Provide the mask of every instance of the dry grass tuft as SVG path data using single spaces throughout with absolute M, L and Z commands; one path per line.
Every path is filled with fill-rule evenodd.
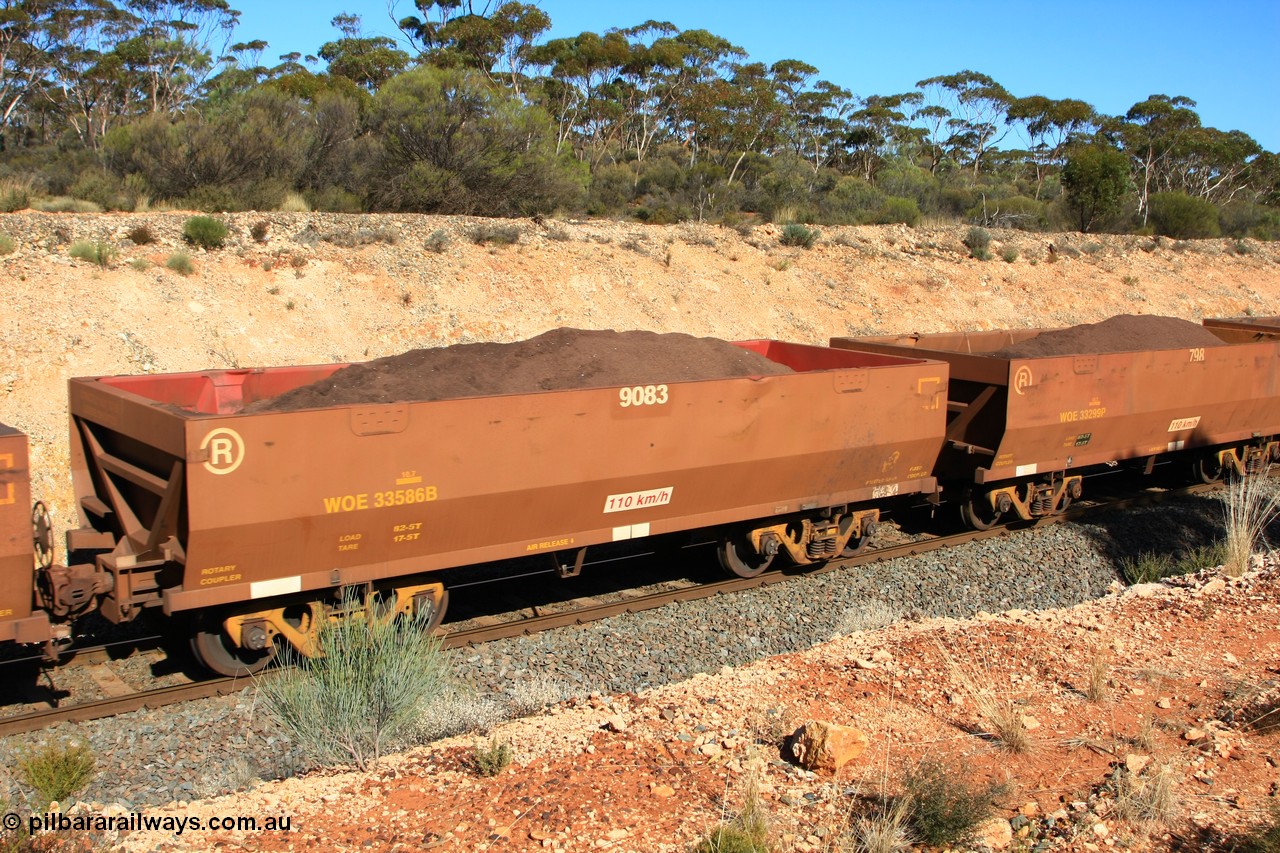
M 1239 577 L 1248 570 L 1255 550 L 1265 543 L 1266 528 L 1280 515 L 1280 490 L 1269 476 L 1271 465 L 1264 470 L 1229 484 L 1226 489 L 1224 500 L 1224 519 L 1226 531 L 1224 570 L 1228 576 Z
M 1107 701 L 1111 695 L 1110 682 L 1110 662 L 1109 657 L 1104 649 L 1100 647 L 1095 649 L 1089 663 L 1088 680 L 1085 692 L 1086 697 L 1090 702 L 1099 703 Z
M 953 680 L 970 697 L 979 715 L 987 724 L 985 729 L 980 731 L 1008 751 L 1019 754 L 1030 752 L 1035 743 L 1023 719 L 1021 709 L 1011 698 L 999 695 L 993 687 L 993 678 L 981 665 L 969 661 L 967 666 L 960 665 L 947 650 L 938 645 Z
M 1132 774 L 1121 770 L 1115 779 L 1117 814 L 1123 819 L 1131 821 L 1148 821 L 1167 825 L 1172 823 L 1177 813 L 1177 800 L 1174 788 L 1175 772 L 1168 763 L 1153 766 L 1142 774 Z

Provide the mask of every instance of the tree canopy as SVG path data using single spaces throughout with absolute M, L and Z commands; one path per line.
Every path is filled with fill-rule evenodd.
M 0 178 L 20 181 L 38 194 L 76 195 L 113 208 L 152 198 L 210 205 L 269 205 L 294 192 L 316 207 L 350 210 L 429 210 L 515 215 L 559 208 L 664 222 L 693 217 L 733 221 L 749 215 L 805 221 L 916 221 L 922 214 L 996 224 L 1149 230 L 1191 218 L 1199 235 L 1213 214 L 1228 233 L 1280 237 L 1280 160 L 1243 131 L 1204 127 L 1191 98 L 1154 93 L 1119 116 L 1100 115 L 1086 99 L 1015 92 L 974 68 L 921 79 L 910 92 L 856 94 L 856 81 L 832 81 L 800 57 L 765 64 L 718 34 L 657 20 L 548 40 L 551 17 L 533 3 L 413 0 L 411 13 L 392 19 L 402 37 L 369 34 L 359 14 L 333 16 L 334 35 L 311 55 L 285 54 L 272 61 L 266 41 L 235 38 L 241 15 L 224 0 L 0 0 Z

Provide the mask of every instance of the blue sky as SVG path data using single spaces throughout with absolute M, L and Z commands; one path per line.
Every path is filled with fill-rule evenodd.
M 990 75 L 1017 96 L 1036 95 L 1082 98 L 1103 113 L 1121 114 L 1151 94 L 1186 95 L 1197 102 L 1197 111 L 1206 125 L 1248 133 L 1270 152 L 1280 148 L 1280 0 L 1081 0 L 1068 4 L 1007 0 L 789 0 L 733 0 L 650 0 L 636 5 L 585 0 L 541 0 L 537 3 L 553 20 L 552 38 L 633 25 L 648 19 L 669 21 L 681 29 L 707 29 L 746 49 L 754 61 L 803 60 L 819 68 L 820 76 L 859 95 L 908 92 L 919 79 L 970 69 Z M 262 38 L 270 42 L 264 62 L 291 51 L 313 54 L 337 34 L 328 22 L 341 11 L 361 14 L 367 33 L 398 36 L 385 0 L 230 0 L 242 13 L 236 40 Z M 398 17 L 416 13 L 411 0 L 391 0 Z

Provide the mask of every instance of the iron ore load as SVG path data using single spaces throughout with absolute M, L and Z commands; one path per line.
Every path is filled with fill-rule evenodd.
M 363 363 L 71 379 L 71 455 L 79 524 L 66 533 L 67 566 L 53 564 L 52 529 L 40 503 L 31 513 L 25 435 L 0 426 L 0 640 L 45 644 L 51 656 L 68 641 L 72 620 L 95 609 L 115 623 L 158 611 L 189 632 L 198 659 L 215 672 L 234 675 L 258 670 L 283 646 L 310 654 L 318 625 L 348 616 L 417 614 L 437 624 L 448 602 L 445 581 L 499 561 L 522 573 L 530 561 L 565 578 L 581 573 L 591 549 L 614 542 L 647 550 L 655 537 L 715 540 L 720 566 L 733 576 L 754 577 L 779 559 L 803 566 L 854 555 L 865 547 L 883 513 L 902 503 L 955 504 L 973 528 L 1058 513 L 1081 495 L 1089 472 L 1118 464 L 1150 471 L 1157 460 L 1180 460 L 1202 480 L 1257 473 L 1280 454 L 1280 326 L 1215 320 L 1203 327 L 1170 318 L 1121 317 L 1090 327 L 836 339 L 829 348 L 763 340 L 733 343 L 684 335 L 561 329 L 515 344 L 472 344 L 411 352 Z

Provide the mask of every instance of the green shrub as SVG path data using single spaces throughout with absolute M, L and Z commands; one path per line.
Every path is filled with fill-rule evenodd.
M 149 226 L 145 224 L 141 224 L 130 228 L 127 234 L 128 239 L 136 245 L 146 245 L 155 242 L 156 238 Z
M 899 223 L 914 227 L 919 223 L 921 212 L 917 203 L 914 199 L 898 197 L 889 197 L 877 211 L 875 215 L 875 223 L 880 224 L 895 224 Z
M 117 254 L 116 248 L 102 241 L 77 240 L 71 244 L 69 251 L 70 257 L 89 261 L 103 267 L 109 267 Z
M 307 194 L 307 200 L 313 210 L 344 213 L 360 213 L 365 210 L 362 198 L 354 193 L 342 189 L 338 187 L 328 187 Z
M 228 231 L 226 226 L 221 220 L 208 216 L 196 216 L 188 219 L 184 224 L 182 233 L 185 240 L 197 246 L 207 249 L 214 249 L 223 247 Z
M 1220 236 L 1219 210 L 1208 200 L 1192 197 L 1180 192 L 1154 193 L 1149 197 L 1149 218 L 1157 233 L 1179 239 L 1210 238 Z
M 968 231 L 962 242 L 969 250 L 972 257 L 983 261 L 990 260 L 992 256 L 990 251 L 991 235 L 986 229 L 978 226 L 972 226 Z
M 90 200 L 78 199 L 66 196 L 55 196 L 50 198 L 38 201 L 31 207 L 42 212 L 55 213 L 100 213 L 103 209 L 100 205 Z
M 430 608 L 422 608 L 414 618 L 382 618 L 353 613 L 340 621 L 322 623 L 316 641 L 319 656 L 304 661 L 292 654 L 295 667 L 258 685 L 267 711 L 308 756 L 323 763 L 353 762 L 362 771 L 376 764 L 382 755 L 406 742 L 424 707 L 441 694 L 451 680 L 446 657 L 429 629 Z M 361 605 L 348 596 L 343 603 L 344 611 L 358 611 Z
M 779 239 L 780 243 L 785 246 L 799 246 L 807 249 L 811 249 L 819 234 L 816 229 L 812 229 L 798 223 L 788 223 L 783 229 Z
M 961 846 L 972 840 L 978 826 L 990 817 L 993 809 L 992 798 L 1000 793 L 1000 786 L 990 785 L 978 788 L 969 785 L 957 770 L 939 762 L 925 760 L 903 779 L 904 795 L 907 801 L 907 822 L 915 838 L 929 846 Z
M 123 185 L 119 178 L 95 166 L 83 171 L 68 191 L 73 198 L 91 202 L 104 210 L 125 210 L 133 208 L 132 201 L 123 191 Z
M 190 276 L 194 271 L 194 267 L 190 256 L 184 252 L 175 252 L 168 257 L 165 262 L 165 267 L 184 276 Z
M 449 235 L 442 229 L 436 229 L 424 240 L 424 245 L 427 250 L 440 255 L 446 251 L 451 242 Z
M 149 270 L 153 265 L 151 261 L 145 258 L 139 258 L 133 258 L 129 263 L 130 268 L 136 271 L 141 272 Z
M 23 754 L 18 758 L 18 768 L 23 779 L 39 795 L 42 808 L 55 801 L 61 803 L 85 786 L 92 779 L 97 761 L 88 745 L 81 743 L 65 745 L 47 745 L 36 751 Z
M 1019 255 L 1017 249 L 1010 247 L 1006 247 L 1002 250 L 1001 255 L 1002 259 L 1007 263 L 1013 263 L 1018 259 Z
M 522 235 L 518 226 L 512 225 L 500 225 L 493 222 L 473 227 L 469 233 L 470 238 L 478 245 L 494 244 L 501 245 L 511 245 L 517 243 Z
M 6 234 L 0 233 L 0 256 L 13 253 L 16 249 L 16 242 L 11 237 Z
M 1121 564 L 1121 572 L 1130 584 L 1153 583 L 1173 574 L 1173 561 L 1170 555 L 1150 552 L 1142 552 L 1135 558 L 1125 558 Z
M 509 741 L 501 741 L 495 736 L 490 739 L 486 745 L 478 743 L 473 746 L 469 764 L 473 771 L 482 776 L 491 777 L 497 775 L 512 762 L 513 750 Z

